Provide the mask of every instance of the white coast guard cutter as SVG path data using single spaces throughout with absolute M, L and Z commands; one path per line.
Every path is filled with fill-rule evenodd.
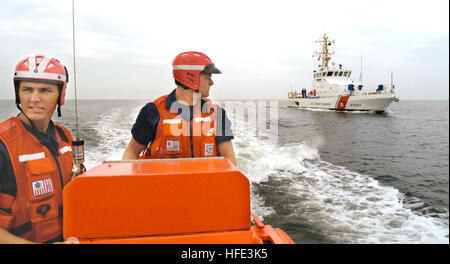
M 375 89 L 367 89 L 362 83 L 361 76 L 359 81 L 351 81 L 350 78 L 352 71 L 348 69 L 343 68 L 340 63 L 337 68 L 334 63 L 329 68 L 329 62 L 334 52 L 330 53 L 327 48 L 335 41 L 330 41 L 325 33 L 322 39 L 315 42 L 320 43 L 323 51 L 314 53 L 321 60 L 321 64 L 318 70 L 314 70 L 312 90 L 303 89 L 301 93 L 296 91 L 288 93 L 288 99 L 293 102 L 294 106 L 310 109 L 320 109 L 350 111 L 367 111 L 379 113 L 383 113 L 393 101 L 400 101 L 395 95 L 391 74 L 391 82 L 389 85 L 383 84 L 378 85 Z

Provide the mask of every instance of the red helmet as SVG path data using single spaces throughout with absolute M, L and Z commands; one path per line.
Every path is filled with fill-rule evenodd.
M 15 92 L 16 100 L 16 104 L 20 104 L 19 91 L 19 81 L 29 81 L 46 82 L 59 84 L 59 96 L 58 105 L 60 106 L 64 105 L 65 101 L 65 97 L 68 80 L 68 75 L 67 68 L 60 62 L 56 59 L 52 57 L 43 55 L 36 55 L 27 57 L 19 62 L 15 68 L 14 77 Z
M 222 72 L 216 68 L 214 64 L 208 56 L 200 52 L 189 51 L 181 53 L 175 57 L 172 64 L 173 68 L 173 76 L 177 85 L 180 85 L 194 90 L 198 90 L 200 85 L 199 81 L 200 77 L 200 73 L 211 74 L 219 74 Z

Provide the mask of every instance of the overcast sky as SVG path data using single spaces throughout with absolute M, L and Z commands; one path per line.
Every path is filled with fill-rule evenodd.
M 398 95 L 401 100 L 416 99 L 449 99 L 449 0 L 359 0 L 341 1 L 333 0 L 315 1 L 259 0 L 195 1 L 152 1 L 76 0 L 75 8 L 78 98 L 83 99 L 145 99 L 152 100 L 174 88 L 171 70 L 171 62 L 178 53 L 191 50 L 205 52 L 224 74 L 214 76 L 215 83 L 210 96 L 216 99 L 285 99 L 291 89 L 311 88 L 312 72 L 318 60 L 311 55 L 321 47 L 314 42 L 326 33 L 336 42 L 330 49 L 335 52 L 333 61 L 353 70 L 352 80 L 358 80 L 362 55 L 363 80 L 367 87 L 390 82 L 390 72 L 393 72 Z M 21 59 L 31 54 L 50 54 L 61 60 L 69 69 L 71 80 L 69 84 L 68 98 L 73 98 L 73 76 L 71 0 L 0 0 L 0 99 L 9 99 L 14 97 L 12 77 L 15 65 Z

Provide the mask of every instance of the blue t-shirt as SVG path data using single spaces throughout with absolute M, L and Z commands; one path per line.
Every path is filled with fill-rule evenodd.
M 141 110 L 131 131 L 133 137 L 140 145 L 147 145 L 155 139 L 158 125 L 160 118 L 159 112 L 155 104 L 152 102 L 145 105 Z M 231 127 L 231 123 L 226 114 L 225 110 L 219 106 L 217 108 L 217 129 L 215 141 L 219 144 L 233 139 L 234 137 Z M 176 101 L 175 90 L 173 90 L 168 96 L 166 102 L 166 109 L 177 109 L 179 115 L 188 122 L 192 120 L 194 112 L 193 110 L 193 106 L 183 105 Z M 207 101 L 201 100 L 202 105 L 201 109 L 204 110 L 204 105 Z

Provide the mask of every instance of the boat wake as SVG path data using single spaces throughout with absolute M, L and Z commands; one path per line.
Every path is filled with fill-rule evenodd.
M 131 133 L 130 131 L 133 124 L 139 111 L 142 106 L 126 110 L 123 108 L 112 108 L 103 113 L 102 111 L 100 118 L 93 118 L 94 121 L 87 122 L 85 126 L 90 129 L 85 131 L 93 130 L 91 134 L 96 135 L 95 141 L 88 145 L 91 147 L 85 149 L 85 154 L 86 158 L 85 165 L 87 169 L 92 168 L 107 160 L 121 160 L 124 151 L 131 137 Z M 93 141 L 93 137 L 91 136 L 87 138 L 87 140 Z
M 449 243 L 448 212 L 436 217 L 418 214 L 412 211 L 414 204 L 405 204 L 404 195 L 393 187 L 380 185 L 378 181 L 367 175 L 350 171 L 343 167 L 321 160 L 318 147 L 324 139 L 317 138 L 287 146 L 281 146 L 266 144 L 265 137 L 255 136 L 244 129 L 240 129 L 242 120 L 237 118 L 234 143 L 237 155 L 238 167 L 251 180 L 252 196 L 252 213 L 269 219 L 277 217 L 287 219 L 290 224 L 306 226 L 323 242 L 330 243 Z

